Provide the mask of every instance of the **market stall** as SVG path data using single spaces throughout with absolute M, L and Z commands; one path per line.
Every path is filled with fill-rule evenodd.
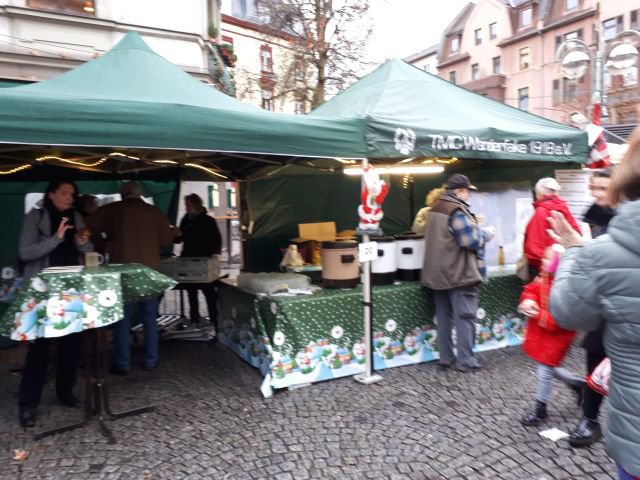
M 362 291 L 360 287 L 348 290 L 320 290 L 313 294 L 296 296 L 258 295 L 237 287 L 233 281 L 221 281 L 219 287 L 221 341 L 245 360 L 260 370 L 264 378 L 261 389 L 266 398 L 271 396 L 273 389 L 288 388 L 360 373 L 364 370 L 365 349 L 362 316 Z M 430 294 L 416 282 L 403 282 L 395 285 L 374 287 L 374 368 L 381 369 L 430 361 L 439 359 L 437 336 L 433 320 L 434 310 Z M 477 314 L 477 352 L 521 343 L 522 323 L 516 314 L 518 296 L 514 293 L 521 289 L 521 283 L 513 274 L 513 270 L 502 268 L 492 272 L 488 282 L 480 288 L 480 307 Z

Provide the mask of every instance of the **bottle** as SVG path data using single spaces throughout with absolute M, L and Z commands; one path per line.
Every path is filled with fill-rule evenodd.
M 505 264 L 505 255 L 504 248 L 503 246 L 499 246 L 498 255 L 498 265 L 500 266 L 504 266 Z

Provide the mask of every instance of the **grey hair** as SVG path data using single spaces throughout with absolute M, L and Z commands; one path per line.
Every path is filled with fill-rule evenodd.
M 120 194 L 123 199 L 130 198 L 136 198 L 141 197 L 142 192 L 141 185 L 137 182 L 133 181 L 129 181 L 122 184 L 120 188 Z
M 560 190 L 560 186 L 554 178 L 550 177 L 546 177 L 538 180 L 535 186 L 535 190 L 537 194 L 543 195 L 547 194 L 556 193 Z

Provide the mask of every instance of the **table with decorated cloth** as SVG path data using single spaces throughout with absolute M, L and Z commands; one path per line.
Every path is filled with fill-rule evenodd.
M 37 274 L 22 288 L 4 314 L 0 319 L 0 334 L 21 341 L 62 336 L 88 329 L 99 328 L 112 324 L 123 318 L 123 304 L 159 295 L 177 283 L 173 280 L 152 269 L 140 264 L 124 264 L 93 267 L 47 269 Z
M 219 285 L 219 340 L 260 371 L 264 378 L 261 389 L 266 398 L 276 389 L 292 387 L 364 372 L 365 354 L 361 287 L 345 290 L 322 289 L 310 295 L 285 296 L 256 294 L 240 289 L 231 281 L 222 280 Z M 437 334 L 434 322 L 434 308 L 431 293 L 416 282 L 401 282 L 387 286 L 374 286 L 373 291 L 373 353 L 375 370 L 435 360 L 439 358 Z M 480 299 L 476 322 L 476 350 L 481 351 L 520 344 L 522 340 L 523 322 L 517 315 L 517 308 L 522 282 L 515 276 L 512 268 L 504 267 L 492 270 L 488 282 L 480 287 Z
M 103 407 L 107 417 L 116 418 L 150 411 L 153 407 L 147 406 L 116 413 L 112 412 L 109 403 L 106 375 L 106 354 L 107 346 L 103 328 L 122 319 L 124 303 L 133 302 L 159 295 L 176 284 L 174 280 L 152 269 L 140 264 L 124 264 L 93 267 L 53 267 L 42 271 L 32 277 L 21 289 L 0 319 L 0 335 L 23 341 L 59 337 L 83 331 L 87 332 L 84 377 L 85 384 L 84 405 L 84 419 L 76 423 L 36 433 L 36 439 L 52 434 L 81 427 L 91 418 L 97 417 L 102 431 L 111 443 L 116 441 L 104 422 Z

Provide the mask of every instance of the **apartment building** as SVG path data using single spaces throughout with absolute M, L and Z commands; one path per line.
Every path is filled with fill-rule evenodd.
M 439 44 L 436 44 L 426 49 L 404 58 L 405 61 L 429 73 L 437 75 L 438 69 L 438 54 Z
M 275 32 L 263 23 L 257 9 L 256 0 L 221 0 L 221 27 L 219 45 L 231 46 L 236 57 L 233 74 L 236 91 L 236 98 L 268 110 L 288 113 L 303 114 L 308 112 L 310 108 L 306 87 L 310 79 L 310 66 L 295 51 L 291 44 L 291 35 L 284 32 Z
M 0 82 L 31 82 L 45 80 L 60 74 L 100 55 L 111 48 L 130 30 L 136 30 L 155 51 L 197 78 L 225 90 L 224 78 L 226 70 L 220 67 L 221 61 L 209 37 L 210 26 L 219 23 L 219 0 L 190 0 L 177 4 L 169 0 L 137 0 L 133 2 L 122 0 L 14 0 L 0 2 Z
M 577 110 L 588 113 L 592 95 L 593 67 L 588 68 L 585 76 L 577 80 L 564 79 L 555 52 L 564 41 L 574 38 L 581 40 L 591 47 L 595 56 L 600 32 L 607 42 L 624 29 L 638 29 L 638 0 L 618 0 L 609 2 L 593 0 L 480 0 L 465 6 L 444 31 L 438 51 L 438 74 L 449 81 L 512 106 L 565 123 L 568 113 Z M 610 115 L 604 121 L 614 123 L 638 123 L 638 102 L 637 71 L 620 78 L 604 75 Z M 407 60 L 415 64 L 413 58 L 416 54 Z

